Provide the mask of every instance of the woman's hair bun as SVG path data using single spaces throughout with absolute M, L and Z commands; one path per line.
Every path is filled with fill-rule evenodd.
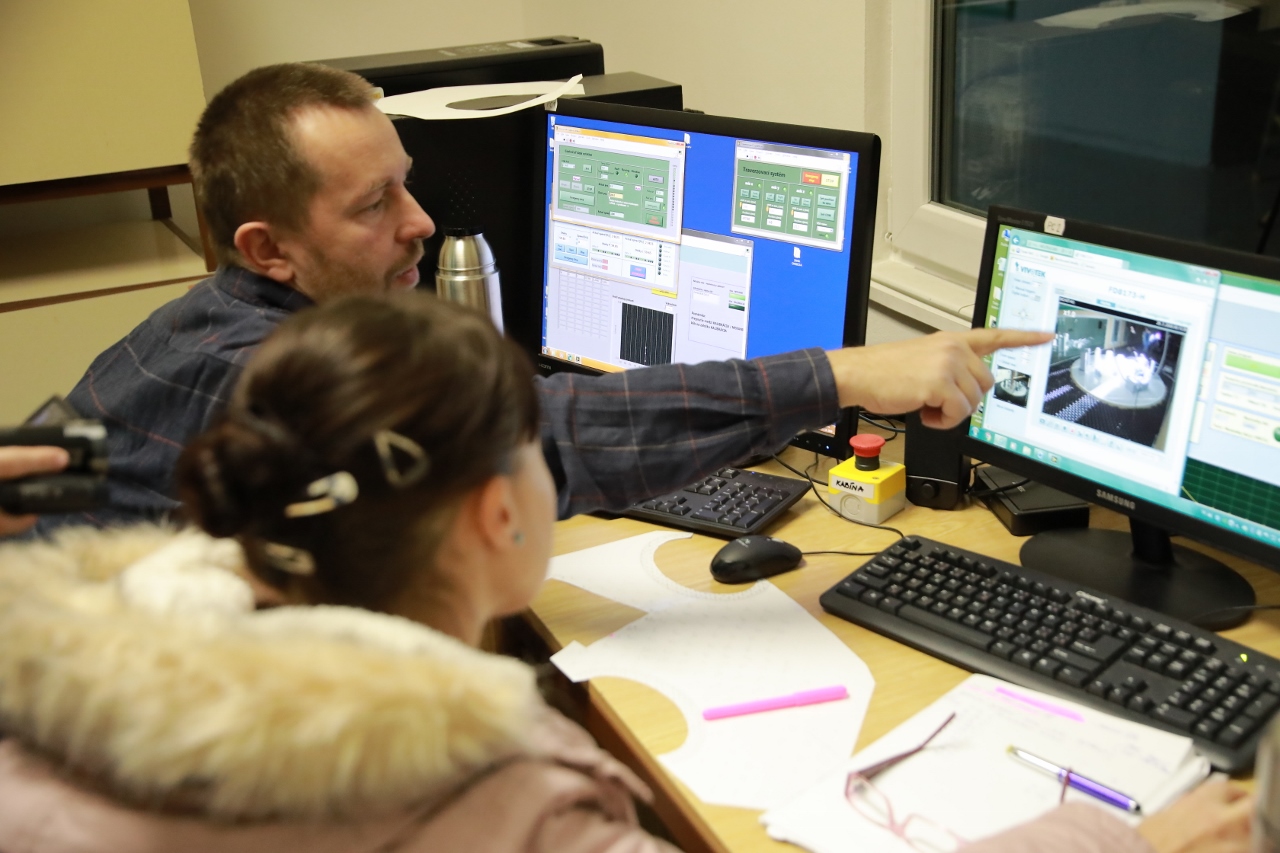
M 222 537 L 261 532 L 266 520 L 282 516 L 283 506 L 295 498 L 300 482 L 305 482 L 306 455 L 296 439 L 283 429 L 264 419 L 235 409 L 234 405 L 214 426 L 198 437 L 184 450 L 177 467 L 179 495 L 190 517 L 210 535 Z

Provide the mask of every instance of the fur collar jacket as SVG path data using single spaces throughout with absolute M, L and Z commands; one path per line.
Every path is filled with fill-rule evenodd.
M 292 607 L 254 611 L 252 590 L 234 573 L 242 557 L 235 542 L 146 526 L 108 531 L 69 528 L 52 543 L 13 544 L 0 548 L 0 733 L 0 849 L 10 853 L 93 853 L 97 851 L 420 850 L 659 850 L 665 847 L 636 828 L 632 797 L 648 794 L 633 774 L 596 747 L 586 733 L 543 704 L 527 665 L 481 652 L 406 619 L 342 607 Z

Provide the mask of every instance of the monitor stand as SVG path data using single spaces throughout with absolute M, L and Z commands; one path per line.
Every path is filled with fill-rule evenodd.
M 1222 630 L 1243 623 L 1251 612 L 1240 608 L 1255 604 L 1256 599 L 1251 585 L 1231 568 L 1217 560 L 1185 547 L 1172 545 L 1168 532 L 1130 517 L 1130 536 L 1119 531 L 1090 528 L 1046 531 L 1032 537 L 1021 549 L 1020 560 L 1024 566 L 1050 574 L 1211 630 Z

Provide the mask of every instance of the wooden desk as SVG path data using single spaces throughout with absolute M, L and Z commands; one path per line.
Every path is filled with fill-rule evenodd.
M 653 758 L 679 747 L 686 733 L 683 717 L 665 697 L 646 686 L 616 678 L 593 679 L 585 693 L 587 727 L 602 745 L 636 769 L 656 791 L 658 813 L 685 851 L 795 851 L 794 847 L 769 840 L 759 823 L 757 811 L 708 805 L 697 799 Z M 820 595 L 868 558 L 827 555 L 807 558 L 802 569 L 771 579 L 853 649 L 869 666 L 877 683 L 858 742 L 859 749 L 879 737 L 962 681 L 968 672 L 823 612 L 818 603 Z M 551 580 L 534 602 L 526 619 L 553 650 L 573 640 L 589 645 L 642 616 L 640 612 L 568 585 Z M 1012 536 L 980 502 L 950 513 L 909 506 L 888 522 L 906 533 L 922 535 L 1016 563 L 1023 539 Z M 837 518 L 809 495 L 770 533 L 807 550 L 875 551 L 894 542 L 893 534 L 860 527 Z M 658 566 L 672 579 L 700 592 L 725 593 L 740 590 L 713 582 L 708 571 L 709 562 L 724 540 L 698 535 L 664 544 L 657 553 Z M 554 553 L 563 554 L 653 530 L 655 526 L 631 519 L 604 520 L 583 516 L 557 524 Z M 1263 611 L 1225 636 L 1280 658 L 1280 611 Z M 1262 603 L 1280 602 L 1280 576 L 1246 561 L 1188 543 L 1223 559 L 1251 581 Z M 1093 525 L 1125 529 L 1128 520 L 1106 509 L 1093 508 Z M 812 463 L 813 454 L 791 449 L 784 458 L 798 468 Z

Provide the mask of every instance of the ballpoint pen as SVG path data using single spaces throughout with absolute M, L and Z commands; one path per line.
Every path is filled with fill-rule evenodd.
M 1073 788 L 1126 811 L 1136 814 L 1141 812 L 1139 803 L 1132 798 L 1115 790 L 1074 772 L 1067 768 L 1061 767 L 1011 745 L 1006 749 L 1009 755 L 1064 782 L 1065 786 Z

